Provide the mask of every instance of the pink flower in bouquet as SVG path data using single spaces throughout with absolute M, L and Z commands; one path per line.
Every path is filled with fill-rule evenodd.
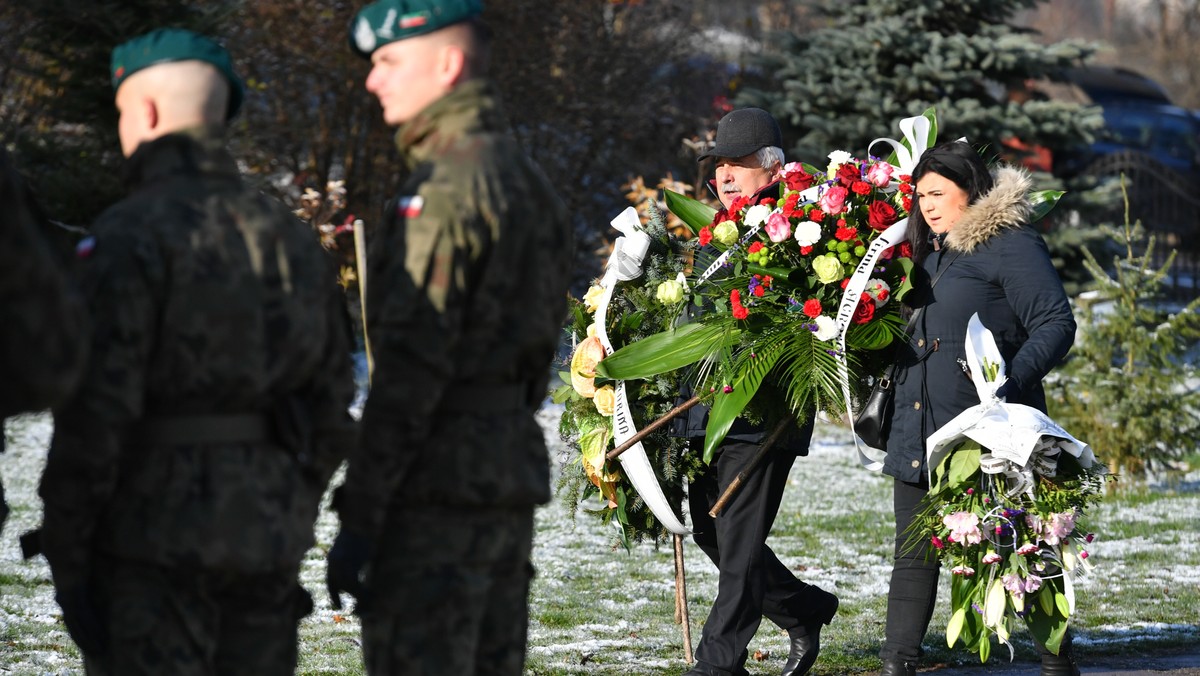
M 960 565 L 953 567 L 951 572 L 955 575 L 959 575 L 965 577 L 970 577 L 975 574 L 975 570 L 969 566 L 963 565 Z
M 1026 543 L 1020 547 L 1016 550 L 1016 554 L 1024 556 L 1037 552 L 1039 548 L 1036 544 L 1030 543 Z
M 969 511 L 960 511 L 946 516 L 942 520 L 943 524 L 951 530 L 949 537 L 949 541 L 968 544 L 979 544 L 982 540 L 982 534 L 979 528 L 979 516 Z
M 1042 585 L 1042 579 L 1035 575 L 1030 575 L 1023 581 L 1023 588 L 1026 593 L 1031 593 L 1038 590 Z
M 1066 539 L 1074 530 L 1077 516 L 1076 512 L 1072 511 L 1052 514 L 1049 522 L 1043 522 L 1043 530 L 1044 538 L 1047 544 L 1055 545 Z
M 998 563 L 1003 560 L 1003 557 L 995 551 L 988 551 L 982 559 L 982 563 L 990 565 Z
M 894 170 L 892 166 L 885 162 L 876 162 L 870 166 L 867 172 L 867 180 L 873 185 L 880 188 L 885 187 L 889 184 Z
M 818 203 L 821 209 L 827 214 L 839 214 L 846 210 L 846 201 L 848 194 L 848 189 L 840 185 L 834 185 L 826 190 L 823 195 L 819 198 Z
M 1016 598 L 1023 598 L 1025 591 L 1025 587 L 1023 582 L 1017 573 L 1009 573 L 1002 576 L 1001 580 L 1004 588 L 1012 594 Z
M 945 547 L 943 541 L 936 535 L 931 537 L 931 544 L 940 551 Z
M 786 240 L 791 234 L 791 226 L 789 220 L 782 213 L 774 212 L 768 218 L 765 227 L 767 233 L 770 240 L 777 243 Z

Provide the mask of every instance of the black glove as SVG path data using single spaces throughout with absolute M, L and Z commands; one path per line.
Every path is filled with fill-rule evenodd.
M 334 543 L 327 556 L 327 568 L 326 581 L 332 607 L 339 610 L 342 608 L 340 594 L 344 592 L 350 594 L 361 604 L 366 594 L 366 590 L 361 580 L 362 573 L 371 555 L 371 543 L 363 536 L 343 528 L 336 537 Z
M 56 591 L 56 600 L 62 610 L 64 622 L 70 635 L 81 651 L 90 656 L 101 656 L 107 653 L 109 644 L 107 628 L 101 620 L 98 609 L 92 598 L 91 586 L 84 584 L 76 584 L 64 590 Z
M 1021 396 L 1021 391 L 1020 387 L 1016 381 L 1010 377 L 996 390 L 995 395 L 997 398 L 1004 399 L 1006 403 L 1017 403 Z

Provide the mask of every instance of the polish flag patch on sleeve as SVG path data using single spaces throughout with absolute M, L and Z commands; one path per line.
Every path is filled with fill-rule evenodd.
M 415 218 L 421 214 L 424 206 L 424 201 L 422 196 L 418 195 L 416 196 L 404 196 L 399 198 L 397 204 L 397 215 L 406 218 Z

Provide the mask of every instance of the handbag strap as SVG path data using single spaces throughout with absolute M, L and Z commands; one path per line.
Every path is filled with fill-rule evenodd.
M 953 256 L 941 267 L 933 277 L 930 284 L 930 290 L 934 287 L 942 275 L 961 254 L 961 252 L 955 252 Z M 915 310 L 904 330 L 904 335 L 910 338 L 910 333 L 913 329 L 924 307 L 924 306 L 915 309 Z M 895 378 L 895 376 L 899 369 L 899 361 L 894 361 L 887 375 L 889 381 Z

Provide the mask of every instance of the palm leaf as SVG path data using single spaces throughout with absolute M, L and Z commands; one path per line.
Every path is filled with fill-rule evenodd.
M 701 360 L 714 352 L 737 342 L 741 332 L 725 323 L 697 323 L 685 325 L 677 329 L 652 335 L 617 350 L 597 364 L 597 375 L 614 380 L 643 379 L 681 368 Z
M 710 463 L 717 448 L 724 439 L 736 418 L 741 414 L 757 392 L 764 378 L 774 367 L 781 353 L 778 349 L 768 346 L 755 353 L 754 357 L 742 361 L 746 367 L 736 369 L 730 383 L 731 391 L 719 393 L 714 400 L 706 427 L 703 455 L 704 463 Z
M 704 203 L 682 194 L 668 190 L 664 190 L 665 203 L 669 211 L 675 215 L 695 234 L 704 227 L 709 225 L 716 213 L 716 209 Z

